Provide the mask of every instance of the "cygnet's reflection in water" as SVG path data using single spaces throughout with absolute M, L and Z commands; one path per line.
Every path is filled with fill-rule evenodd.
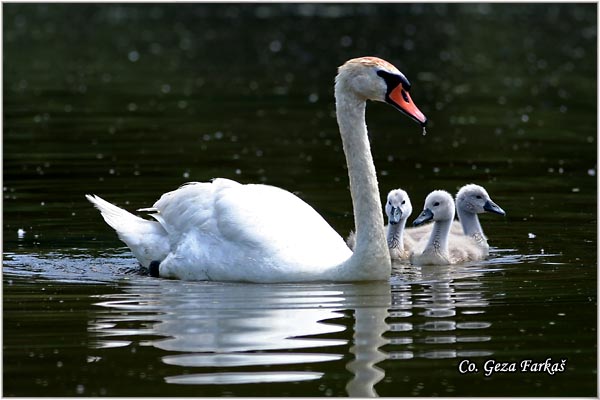
M 484 333 L 492 324 L 484 319 L 485 310 L 489 305 L 486 295 L 485 280 L 480 278 L 485 273 L 493 270 L 479 265 L 426 266 L 420 267 L 397 265 L 395 273 L 410 276 L 411 284 L 395 285 L 396 290 L 392 291 L 392 306 L 390 312 L 389 329 L 394 335 L 388 335 L 390 344 L 401 345 L 401 350 L 388 352 L 388 358 L 395 359 L 429 358 L 433 359 L 475 357 L 484 357 L 493 354 L 490 350 L 480 347 L 482 343 L 490 342 L 492 337 Z M 469 348 L 465 350 L 465 343 L 469 343 Z
M 473 267 L 404 267 L 403 280 L 392 277 L 391 282 L 332 284 L 323 283 L 268 285 L 203 282 L 186 282 L 144 278 L 126 287 L 125 293 L 99 296 L 97 305 L 102 307 L 91 318 L 89 329 L 96 348 L 128 346 L 139 337 L 139 344 L 164 350 L 162 363 L 187 370 L 164 377 L 166 383 L 206 385 L 305 381 L 320 379 L 333 369 L 339 374 L 338 367 L 327 364 L 341 361 L 349 352 L 352 356 L 344 367 L 352 374 L 345 387 L 349 396 L 367 397 L 378 396 L 374 386 L 385 377 L 385 371 L 377 364 L 385 360 L 404 360 L 416 357 L 441 358 L 489 354 L 485 349 L 477 349 L 471 353 L 456 350 L 455 342 L 489 342 L 490 336 L 472 334 L 491 325 L 480 319 L 488 302 L 484 297 L 483 284 L 476 278 L 483 273 Z

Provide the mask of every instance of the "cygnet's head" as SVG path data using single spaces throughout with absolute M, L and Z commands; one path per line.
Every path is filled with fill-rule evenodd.
M 466 212 L 477 214 L 486 212 L 497 213 L 495 214 L 505 215 L 505 211 L 492 201 L 486 190 L 481 186 L 474 184 L 469 184 L 462 187 L 458 192 L 456 196 L 456 203 L 457 209 Z
M 336 78 L 336 95 L 341 90 L 350 91 L 359 99 L 385 102 L 395 107 L 424 127 L 427 123 L 427 119 L 414 103 L 409 94 L 411 86 L 408 80 L 398 69 L 388 62 L 376 57 L 362 57 L 349 60 L 339 68 Z
M 410 199 L 408 195 L 404 190 L 400 189 L 394 189 L 388 193 L 387 200 L 385 207 L 385 211 L 388 218 L 389 224 L 394 225 L 399 223 L 400 221 L 405 220 L 409 217 L 412 212 L 412 206 Z
M 424 209 L 413 223 L 416 226 L 431 220 L 436 221 L 450 221 L 454 219 L 454 209 L 455 205 L 452 197 L 448 192 L 441 190 L 435 190 L 428 195 L 425 200 Z

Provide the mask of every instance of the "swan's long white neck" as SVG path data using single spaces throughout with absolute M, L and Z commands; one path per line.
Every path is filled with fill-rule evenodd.
M 473 238 L 478 242 L 486 242 L 487 240 L 484 234 L 480 223 L 477 214 L 470 212 L 459 207 L 457 207 L 457 212 L 464 234 Z
M 387 234 L 387 238 L 388 248 L 391 249 L 397 248 L 403 251 L 404 247 L 404 243 L 403 238 L 404 230 L 406 222 L 406 219 L 402 219 L 396 224 L 388 224 Z
M 433 225 L 432 231 L 427 245 L 423 253 L 435 253 L 443 256 L 448 257 L 448 238 L 452 223 L 452 220 L 443 220 L 441 221 L 435 221 Z
M 337 81 L 335 86 L 336 106 L 336 112 L 344 151 L 346 158 L 355 220 L 356 242 L 353 255 L 340 267 L 358 275 L 364 272 L 365 279 L 388 279 L 391 273 L 391 264 L 384 231 L 384 223 L 376 173 L 370 147 L 365 120 L 366 100 L 358 97 L 345 88 L 346 81 Z

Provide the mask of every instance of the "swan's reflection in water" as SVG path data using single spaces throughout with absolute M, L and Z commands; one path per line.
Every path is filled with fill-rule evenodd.
M 127 293 L 103 296 L 98 304 L 106 309 L 99 312 L 89 328 L 97 338 L 96 347 L 115 347 L 129 345 L 131 341 L 121 340 L 127 335 L 160 336 L 142 343 L 176 354 L 165 355 L 161 360 L 166 364 L 208 370 L 219 368 L 236 369 L 236 372 L 206 372 L 165 377 L 167 382 L 185 384 L 218 384 L 297 381 L 321 378 L 323 372 L 290 369 L 289 366 L 310 365 L 342 359 L 348 341 L 343 334 L 334 338 L 321 337 L 348 330 L 346 326 L 333 321 L 344 317 L 343 311 L 357 300 L 378 298 L 377 293 L 382 292 L 388 301 L 380 305 L 384 310 L 389 303 L 389 283 L 379 290 L 372 285 L 333 285 L 321 284 L 287 285 L 265 285 L 188 282 L 160 280 L 144 280 L 143 284 L 138 283 L 127 288 Z M 123 329 L 119 327 L 134 320 L 145 321 L 138 329 Z M 272 370 L 277 365 L 286 366 L 278 370 Z M 262 371 L 262 366 L 269 366 L 269 371 Z M 252 366 L 249 371 L 237 371 Z
M 90 322 L 89 330 L 98 348 L 127 346 L 137 339 L 140 345 L 152 346 L 165 352 L 160 361 L 180 371 L 164 378 L 167 383 L 204 385 L 273 382 L 293 382 L 319 379 L 332 370 L 331 363 L 339 363 L 348 358 L 345 367 L 351 374 L 346 385 L 347 395 L 365 397 L 377 396 L 375 385 L 385 377 L 385 371 L 376 364 L 386 360 L 405 360 L 415 358 L 450 358 L 483 356 L 493 354 L 484 347 L 492 338 L 484 333 L 491 325 L 485 318 L 485 310 L 489 303 L 486 299 L 481 267 L 422 267 L 396 266 L 400 268 L 391 281 L 359 284 L 304 284 L 268 285 L 171 281 L 144 278 L 126 287 L 125 293 L 99 296 L 98 311 Z

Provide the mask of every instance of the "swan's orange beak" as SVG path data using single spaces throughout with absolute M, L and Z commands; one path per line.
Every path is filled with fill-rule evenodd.
M 425 127 L 427 123 L 427 119 L 425 115 L 419 110 L 412 100 L 408 92 L 409 91 L 404 90 L 401 84 L 393 89 L 388 95 L 388 99 L 390 103 L 420 124 L 423 127 Z

